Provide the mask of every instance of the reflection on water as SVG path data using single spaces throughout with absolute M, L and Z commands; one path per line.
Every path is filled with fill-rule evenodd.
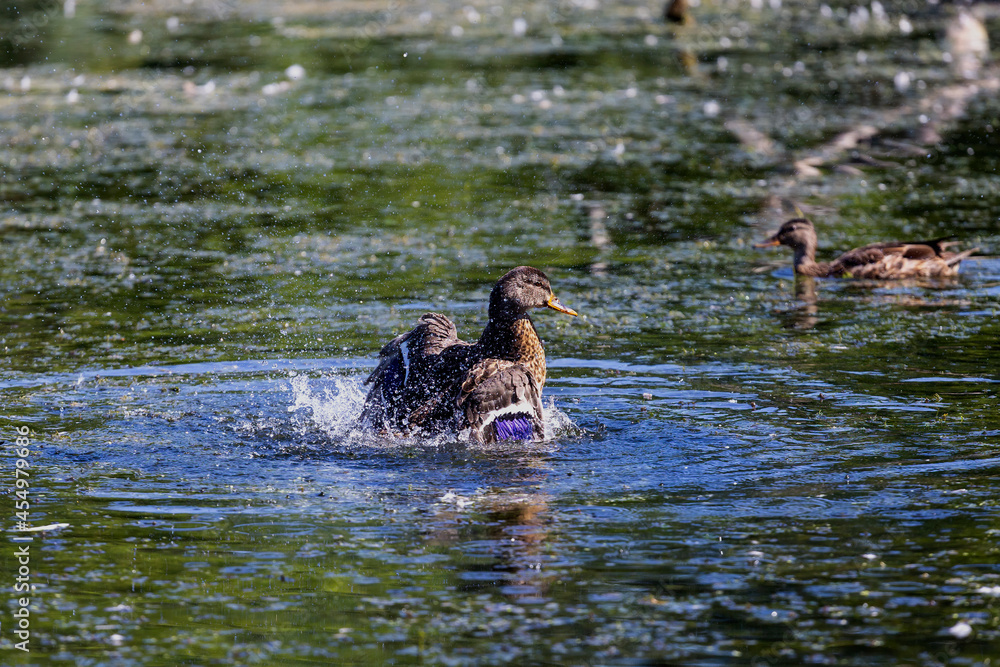
M 795 297 L 803 303 L 786 315 L 790 316 L 788 326 L 803 330 L 813 329 L 819 321 L 818 315 L 819 311 L 816 284 L 816 279 L 811 276 L 795 276 L 794 285 Z

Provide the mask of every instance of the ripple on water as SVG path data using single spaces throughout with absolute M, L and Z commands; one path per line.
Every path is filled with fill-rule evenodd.
M 584 505 L 570 505 L 562 508 L 561 513 L 576 523 L 583 522 L 601 524 L 630 523 L 637 519 L 636 513 L 629 508 L 612 506 Z
M 996 96 L 982 95 L 955 123 L 917 102 L 962 83 L 938 69 L 928 35 L 944 32 L 941 18 L 925 12 L 904 32 L 904 3 L 872 3 L 848 14 L 816 3 L 701 2 L 695 24 L 668 30 L 650 2 L 469 3 L 455 21 L 454 3 L 187 2 L 177 17 L 162 14 L 177 2 L 92 3 L 77 17 L 54 15 L 6 74 L 0 161 L 9 172 L 2 185 L 0 345 L 0 417 L 34 428 L 32 518 L 72 526 L 36 534 L 44 586 L 32 597 L 33 645 L 68 664 L 645 664 L 980 664 L 995 641 L 997 438 L 995 353 L 999 260 L 973 257 L 954 284 L 930 288 L 817 281 L 815 299 L 795 292 L 788 255 L 767 259 L 745 246 L 781 213 L 770 205 L 787 195 L 824 222 L 823 252 L 905 234 L 950 235 L 996 252 Z M 558 274 L 559 292 L 582 316 L 569 322 L 537 318 L 552 359 L 545 409 L 551 440 L 483 449 L 449 438 L 380 439 L 352 428 L 364 397 L 363 373 L 389 330 L 400 331 L 421 311 L 447 307 L 462 332 L 481 330 L 488 287 L 499 268 L 530 260 Z M 789 177 L 789 162 L 887 111 L 898 139 L 926 112 L 941 141 L 915 154 L 872 140 L 812 180 Z M 730 129 L 734 113 L 779 149 L 752 149 Z M 899 68 L 917 69 L 927 91 L 883 86 Z M 690 46 L 698 72 L 682 70 L 676 55 Z M 288 76 L 288 53 L 305 66 Z

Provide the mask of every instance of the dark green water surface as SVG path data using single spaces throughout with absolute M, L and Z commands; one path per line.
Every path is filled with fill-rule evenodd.
M 0 663 L 90 665 L 328 664 L 333 665 L 987 665 L 1000 660 L 1000 326 L 1000 96 L 995 64 L 968 75 L 951 66 L 943 36 L 954 9 L 904 1 L 875 4 L 701 0 L 692 26 L 667 27 L 659 3 L 576 0 L 561 2 L 78 2 L 68 17 L 61 1 L 5 9 L 0 45 L 0 520 Z M 579 319 L 543 311 L 534 316 L 548 355 L 549 440 L 485 450 L 452 439 L 391 441 L 352 430 L 379 347 L 429 309 L 449 313 L 466 339 L 478 337 L 491 283 L 520 263 L 542 268 Z M 876 240 L 947 236 L 980 251 L 954 280 L 893 283 L 795 281 L 788 250 L 752 248 L 798 206 L 817 222 L 822 257 Z M 823 145 L 864 124 L 879 130 L 875 138 L 838 153 Z M 19 549 L 29 545 L 30 594 L 16 592 Z M 24 596 L 30 596 L 27 644 L 15 632 Z M 19 532 L 16 502 L 27 499 L 29 525 L 49 530 Z M 18 429 L 29 432 L 27 452 L 17 452 Z M 812 175 L 795 163 L 819 155 Z

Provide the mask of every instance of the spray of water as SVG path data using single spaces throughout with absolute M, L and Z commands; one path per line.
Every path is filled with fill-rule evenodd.
M 546 439 L 551 440 L 579 433 L 580 429 L 572 421 L 568 415 L 557 408 L 554 403 L 554 399 L 550 397 L 547 401 L 547 405 L 543 405 L 543 412 L 545 423 Z
M 312 431 L 317 429 L 329 438 L 339 440 L 349 436 L 352 432 L 357 430 L 356 421 L 361 412 L 366 393 L 362 375 L 346 376 L 333 376 L 314 378 L 302 374 L 291 377 L 292 403 L 287 410 L 293 414 L 293 422 L 299 429 Z
M 292 396 L 288 411 L 292 414 L 291 425 L 300 435 L 319 434 L 326 440 L 337 443 L 373 446 L 423 446 L 448 445 L 466 441 L 468 434 L 439 434 L 433 437 L 408 438 L 393 438 L 385 434 L 376 434 L 368 432 L 358 426 L 357 420 L 361 413 L 368 388 L 363 383 L 364 375 L 311 377 L 305 374 L 293 375 L 289 380 Z M 544 409 L 546 424 L 546 440 L 551 440 L 575 433 L 579 430 L 565 413 L 557 409 L 550 397 Z

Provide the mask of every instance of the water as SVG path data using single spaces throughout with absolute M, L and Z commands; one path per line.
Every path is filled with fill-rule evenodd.
M 40 2 L 7 34 L 0 107 L 0 287 L 0 432 L 8 541 L 0 550 L 4 587 L 18 583 L 15 465 L 26 460 L 30 525 L 68 524 L 34 534 L 30 546 L 30 653 L 16 650 L 16 596 L 4 600 L 0 645 L 4 664 L 738 664 L 962 665 L 995 663 L 1000 589 L 996 518 L 998 244 L 996 177 L 1000 115 L 994 95 L 976 96 L 958 118 L 920 104 L 943 87 L 965 85 L 943 60 L 940 42 L 948 12 L 887 3 L 864 19 L 856 7 L 701 2 L 694 26 L 669 29 L 647 3 L 354 5 L 347 8 L 247 3 L 79 5 L 71 18 Z M 429 309 L 449 314 L 466 340 L 482 331 L 490 286 L 506 270 L 522 263 L 542 268 L 579 319 L 536 313 L 550 366 L 544 399 L 551 435 L 545 442 L 483 449 L 451 438 L 386 440 L 353 428 L 379 347 Z M 790 253 L 751 248 L 787 216 L 792 201 L 818 222 L 821 255 L 878 240 L 956 235 L 962 246 L 981 248 L 956 280 L 896 284 L 793 280 Z M 885 128 L 876 140 L 819 162 L 820 176 L 795 176 L 795 162 L 862 121 Z M 28 457 L 16 455 L 17 428 L 30 430 Z M 987 63 L 976 84 L 989 91 L 997 72 Z M 925 125 L 941 134 L 940 142 L 920 143 Z

